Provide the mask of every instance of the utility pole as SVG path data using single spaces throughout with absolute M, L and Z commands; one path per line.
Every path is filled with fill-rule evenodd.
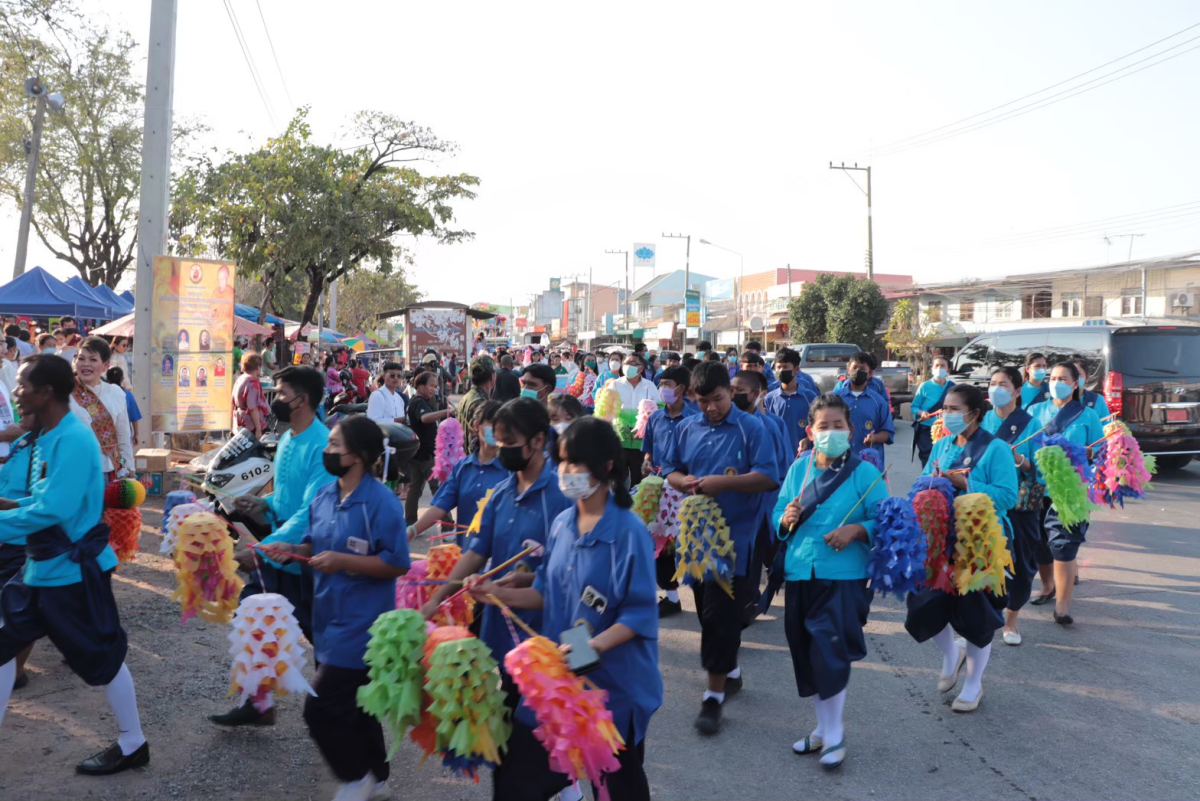
M 336 279 L 331 282 L 330 293 L 330 307 L 329 326 L 333 331 L 338 331 L 337 321 L 338 299 L 338 287 L 339 281 Z
M 1144 263 L 1140 270 L 1141 284 L 1142 318 L 1144 324 L 1148 319 L 1148 314 L 1147 297 L 1148 291 L 1147 270 Z M 1112 238 L 1129 238 L 1129 246 L 1127 258 L 1127 263 L 1132 263 L 1132 250 L 1135 239 L 1146 235 L 1142 233 L 1125 234 L 1113 235 Z
M 859 167 L 856 162 L 853 166 L 847 167 L 843 162 L 836 167 L 831 160 L 829 166 L 831 170 L 840 170 L 853 180 L 849 173 L 853 171 L 861 171 L 866 173 L 866 188 L 864 193 L 867 201 L 867 225 L 868 245 L 866 259 L 867 280 L 874 280 L 873 255 L 872 210 L 871 177 L 871 166 Z M 855 181 L 855 185 L 862 191 L 862 187 Z
M 44 90 L 41 86 L 40 80 L 34 79 L 41 94 L 34 99 L 35 109 L 32 124 L 32 130 L 27 159 L 27 171 L 19 227 L 16 256 L 13 273 L 13 278 L 20 276 L 25 270 L 28 243 L 34 199 L 34 193 L 39 162 L 40 146 L 47 103 Z
M 684 302 L 685 321 L 683 341 L 684 350 L 686 350 L 688 337 L 687 334 L 687 293 L 690 288 L 690 246 L 691 234 L 664 233 L 661 235 L 665 238 L 682 238 L 686 240 L 685 270 L 684 293 Z
M 625 258 L 625 293 L 624 314 L 626 325 L 629 325 L 630 307 L 629 272 L 629 250 L 606 249 L 605 254 L 623 254 Z M 618 295 L 620 294 L 618 289 Z
M 153 424 L 155 410 L 151 404 L 151 345 L 153 338 L 153 263 L 155 256 L 167 253 L 167 230 L 170 188 L 170 166 L 173 112 L 173 91 L 177 11 L 178 0 L 152 0 L 144 118 L 135 294 L 135 346 L 133 378 L 137 403 Z

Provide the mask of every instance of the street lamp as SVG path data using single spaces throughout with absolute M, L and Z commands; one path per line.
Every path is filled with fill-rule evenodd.
M 738 255 L 739 259 L 739 276 L 737 288 L 735 292 L 735 319 L 738 330 L 737 335 L 737 344 L 739 355 L 742 349 L 741 301 L 740 295 L 744 278 L 744 258 L 742 253 L 726 247 L 715 244 L 708 240 L 702 238 L 698 241 L 703 244 Z
M 34 103 L 31 138 L 26 142 L 27 154 L 27 170 L 19 228 L 13 278 L 20 276 L 25 271 L 25 267 L 40 149 L 46 106 L 55 111 L 61 111 L 65 105 L 65 97 L 60 93 L 48 93 L 40 78 L 32 77 L 25 81 L 24 88 L 27 95 Z

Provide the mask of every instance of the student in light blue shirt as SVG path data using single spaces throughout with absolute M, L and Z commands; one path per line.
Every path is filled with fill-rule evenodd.
M 869 371 L 872 357 L 863 351 L 852 357 L 848 365 L 849 382 L 833 393 L 842 397 L 850 409 L 852 426 L 855 433 L 851 441 L 851 452 L 857 457 L 864 448 L 870 448 L 876 451 L 880 464 L 885 464 L 884 444 L 891 444 L 895 431 L 894 424 L 889 403 L 882 397 L 868 389 Z
M 866 657 L 866 643 L 863 631 L 873 593 L 867 587 L 868 563 L 878 505 L 889 495 L 878 469 L 853 455 L 849 443 L 856 437 L 847 403 L 838 395 L 823 395 L 813 403 L 806 435 L 815 445 L 792 464 L 771 515 L 771 528 L 785 548 L 785 630 L 791 652 L 798 692 L 802 698 L 814 697 L 817 725 L 812 733 L 792 745 L 796 754 L 820 753 L 820 763 L 829 769 L 842 764 L 846 755 L 843 714 L 852 663 Z
M 995 631 L 1002 627 L 1005 598 L 986 591 L 952 594 L 928 587 L 909 595 L 905 628 L 919 643 L 932 639 L 942 652 L 943 662 L 937 687 L 941 693 L 953 689 L 965 659 L 967 674 L 962 689 L 951 706 L 956 712 L 974 712 L 983 697 L 982 681 Z M 994 437 L 981 427 L 985 406 L 983 393 L 977 386 L 964 384 L 949 389 L 944 405 L 943 422 L 949 435 L 936 442 L 923 474 L 945 477 L 953 485 L 956 496 L 979 493 L 987 495 L 991 500 L 998 523 L 1011 539 L 1007 514 L 1018 501 L 1017 474 L 1012 450 L 1005 442 Z M 955 644 L 955 632 L 966 639 L 965 652 Z
M 101 521 L 104 488 L 100 446 L 91 429 L 70 411 L 71 394 L 77 384 L 70 364 L 58 356 L 36 354 L 22 362 L 14 395 L 20 416 L 35 418 L 41 430 L 29 458 L 32 471 L 28 497 L 0 499 L 0 545 L 24 540 L 27 558 L 22 575 L 12 579 L 2 588 L 4 612 L 0 617 L 0 724 L 17 677 L 16 657 L 42 637 L 50 637 L 71 669 L 90 686 L 103 686 L 121 734 L 113 745 L 75 766 L 78 774 L 106 775 L 149 764 L 149 747 L 142 732 L 132 677 L 126 664 L 127 638 L 111 588 L 111 574 L 118 561 L 108 545 L 109 530 Z
M 941 409 L 949 389 L 954 386 L 954 382 L 949 380 L 949 360 L 942 356 L 933 358 L 931 379 L 923 382 L 919 385 L 911 405 L 914 433 L 914 446 L 923 467 L 927 464 L 933 444 L 931 435 L 932 427 Z
M 1102 423 L 1108 423 L 1110 415 L 1110 411 L 1104 395 L 1100 393 L 1085 389 L 1088 378 L 1088 365 L 1082 355 L 1076 354 L 1071 356 L 1069 360 L 1077 367 L 1080 377 L 1080 400 L 1084 406 L 1095 411 Z
M 1049 373 L 1047 360 L 1044 354 L 1037 352 L 1032 352 L 1026 355 L 1024 370 L 1025 374 L 1020 397 L 1022 409 L 1030 410 L 1034 405 L 1048 400 L 1049 388 L 1047 378 Z
M 743 683 L 737 660 L 744 614 L 755 598 L 758 571 L 754 569 L 754 545 L 761 521 L 760 493 L 776 490 L 777 457 L 770 437 L 756 416 L 746 414 L 733 405 L 728 370 L 718 362 L 705 361 L 696 366 L 691 380 L 703 414 L 687 418 L 679 427 L 661 469 L 673 488 L 686 494 L 705 494 L 714 498 L 728 524 L 735 555 L 732 596 L 722 587 L 702 580 L 692 587 L 701 624 L 701 663 L 708 675 L 708 687 L 695 725 L 702 733 L 715 735 L 720 728 L 722 706 L 727 691 L 736 692 Z
M 556 516 L 546 543 L 546 556 L 534 575 L 520 574 L 507 587 L 485 582 L 472 591 L 479 601 L 491 604 L 493 596 L 509 607 L 541 611 L 541 634 L 560 642 L 565 631 L 583 625 L 601 662 L 587 678 L 607 694 L 607 708 L 626 746 L 617 756 L 619 768 L 604 777 L 605 790 L 612 799 L 649 800 L 650 792 L 643 765 L 649 720 L 663 702 L 663 684 L 658 662 L 658 615 L 652 562 L 653 544 L 644 524 L 631 510 L 632 501 L 623 484 L 623 449 L 613 427 L 599 418 L 583 417 L 571 425 L 560 440 L 558 486 L 571 505 Z M 517 710 L 508 752 L 494 773 L 494 798 L 549 798 L 568 784 L 565 776 L 549 772 L 544 746 L 532 735 L 537 722 L 524 703 Z

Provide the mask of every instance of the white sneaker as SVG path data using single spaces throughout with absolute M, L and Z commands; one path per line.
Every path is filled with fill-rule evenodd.
M 583 792 L 578 781 L 565 788 L 555 797 L 560 801 L 582 801 L 583 797 Z
M 385 801 L 391 798 L 391 793 L 386 780 L 376 783 L 369 796 L 369 801 Z
M 366 776 L 357 781 L 342 783 L 332 801 L 369 801 L 372 792 L 376 785 L 374 777 L 369 771 Z

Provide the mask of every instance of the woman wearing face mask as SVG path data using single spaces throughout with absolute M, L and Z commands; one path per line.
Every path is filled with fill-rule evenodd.
M 1067 527 L 1060 520 L 1052 498 L 1048 496 L 1043 500 L 1042 523 L 1045 549 L 1039 549 L 1038 559 L 1042 580 L 1042 594 L 1031 602 L 1038 606 L 1055 599 L 1054 621 L 1062 626 L 1074 623 L 1069 609 L 1077 572 L 1076 557 L 1080 546 L 1085 540 L 1088 523 L 1081 523 L 1074 527 Z M 1091 444 L 1104 437 L 1103 424 L 1094 410 L 1083 405 L 1079 399 L 1081 389 L 1079 369 L 1069 361 L 1054 366 L 1048 382 L 1050 399 L 1029 408 L 1032 430 L 1039 430 L 1046 438 L 1058 433 L 1076 445 L 1087 448 L 1089 461 L 1092 456 Z M 1038 480 L 1044 487 L 1044 480 L 1039 473 Z
M 985 415 L 982 428 L 1010 446 L 1018 474 L 1018 501 L 1007 515 L 1012 529 L 1010 544 L 1014 564 L 1012 577 L 1006 582 L 1007 596 L 1003 640 L 1009 646 L 1019 646 L 1023 640 L 1016 627 L 1019 610 L 1029 601 L 1033 577 L 1038 571 L 1037 553 L 1042 537 L 1040 516 L 1043 492 L 1036 479 L 1036 468 L 1033 460 L 1036 447 L 1032 438 L 1027 439 L 1033 432 L 1030 428 L 1031 417 L 1020 405 L 1019 399 L 1022 382 L 1021 371 L 1014 367 L 1003 367 L 992 373 L 989 390 L 989 399 L 993 408 Z
M 611 425 L 601 419 L 581 418 L 566 431 L 559 444 L 558 486 L 571 505 L 556 517 L 546 542 L 546 556 L 535 575 L 522 574 L 508 584 L 484 582 L 471 591 L 480 602 L 491 603 L 493 596 L 509 607 L 541 611 L 543 623 L 539 630 L 552 640 L 559 640 L 563 632 L 583 623 L 591 634 L 590 643 L 600 656 L 600 666 L 587 677 L 607 693 L 607 707 L 627 747 L 617 755 L 620 768 L 604 777 L 605 788 L 612 799 L 649 800 L 650 792 L 643 766 L 646 733 L 652 715 L 662 705 L 663 687 L 658 662 L 658 614 L 655 602 L 652 543 L 644 524 L 631 510 L 632 500 L 623 485 L 622 447 Z M 517 711 L 505 758 L 495 771 L 493 799 L 548 799 L 568 784 L 565 775 L 550 772 L 547 752 L 532 732 L 538 723 L 524 704 Z
M 550 416 L 551 425 L 556 434 L 560 436 L 565 433 L 570 424 L 584 415 L 584 408 L 577 398 L 564 394 L 551 396 L 548 401 L 548 408 Z
M 319 665 L 313 685 L 315 694 L 305 700 L 304 718 L 316 746 L 342 785 L 337 798 L 364 798 L 385 792 L 390 769 L 381 723 L 358 708 L 357 690 L 368 682 L 368 670 L 363 660 L 370 637 L 369 629 L 378 616 L 395 608 L 395 580 L 410 568 L 408 545 L 402 529 L 402 508 L 392 492 L 372 476 L 372 469 L 383 453 L 383 433 L 375 422 L 360 415 L 341 420 L 331 431 L 321 458 L 326 471 L 338 479 L 319 490 L 309 507 L 309 523 L 300 545 L 279 544 L 274 547 L 307 557 L 314 574 L 312 625 L 315 662 Z
M 634 352 L 627 356 L 622 367 L 623 375 L 609 386 L 617 392 L 621 400 L 621 410 L 620 417 L 629 435 L 622 440 L 629 487 L 634 487 L 641 481 L 642 451 L 642 439 L 633 437 L 632 432 L 636 425 L 637 414 L 642 401 L 649 400 L 657 407 L 662 403 L 658 386 L 644 376 L 645 360 L 641 354 Z
M 429 618 L 443 599 L 457 589 L 453 583 L 479 572 L 489 560 L 494 565 L 499 565 L 534 545 L 544 545 L 553 519 L 570 504 L 558 487 L 557 475 L 544 453 L 550 430 L 549 417 L 544 406 L 532 399 L 519 398 L 503 405 L 493 423 L 500 465 L 511 474 L 497 485 L 482 514 L 479 533 L 472 538 L 449 577 L 452 583 L 437 588 L 422 611 Z M 513 635 L 498 609 L 487 606 L 483 611 L 479 637 L 488 645 L 497 661 L 502 665 L 504 656 L 514 646 Z M 511 584 L 514 574 L 531 576 L 542 562 L 541 554 L 525 557 L 496 576 L 503 585 Z M 540 627 L 540 613 L 524 612 L 521 617 L 534 628 Z M 505 681 L 513 709 L 516 703 L 515 691 L 506 676 Z
M 933 445 L 931 434 L 933 423 L 941 410 L 948 390 L 955 385 L 949 378 L 949 361 L 945 357 L 939 356 L 934 358 L 932 366 L 932 379 L 920 383 L 911 405 L 914 433 L 913 448 L 919 457 L 923 468 L 927 464 Z
M 608 355 L 606 362 L 606 369 L 602 370 L 598 375 L 593 392 L 593 402 L 600 389 L 606 387 L 610 381 L 615 381 L 621 377 L 623 356 L 618 351 Z
M 843 715 L 852 662 L 865 658 L 866 643 L 863 631 L 873 593 L 867 586 L 868 562 L 878 504 L 889 496 L 877 468 L 856 458 L 850 450 L 852 431 L 849 407 L 839 395 L 824 395 L 813 401 L 805 434 L 814 447 L 800 456 L 790 467 L 771 516 L 772 529 L 785 548 L 785 630 L 792 658 L 798 692 L 802 698 L 814 697 L 817 725 L 811 734 L 792 744 L 795 754 L 820 753 L 820 764 L 827 769 L 840 766 L 847 754 Z
M 981 682 L 989 657 L 994 632 L 1004 624 L 999 610 L 1005 608 L 1006 600 L 983 590 L 955 596 L 938 589 L 928 588 L 908 596 L 908 611 L 905 627 L 918 643 L 932 639 L 942 652 L 943 662 L 937 686 L 940 693 L 953 690 L 965 659 L 968 677 L 951 707 L 956 712 L 973 712 L 978 708 L 983 694 Z M 991 499 L 997 517 L 1006 528 L 1007 513 L 1017 502 L 1017 475 L 1011 448 L 980 427 L 984 412 L 983 392 L 973 385 L 959 385 L 950 390 L 944 403 L 943 424 L 950 435 L 936 442 L 923 474 L 947 478 L 954 487 L 956 496 L 972 493 L 984 493 Z M 955 631 L 965 639 L 965 648 L 955 641 Z
M 456 510 L 455 518 L 459 524 L 465 526 L 472 520 L 478 509 L 478 502 L 492 489 L 508 476 L 508 471 L 500 466 L 493 430 L 494 420 L 502 404 L 488 400 L 478 407 L 472 428 L 479 441 L 478 450 L 456 463 L 449 476 L 439 487 L 426 511 L 407 531 L 408 540 L 424 534 L 442 520 L 450 520 L 449 511 Z M 455 540 L 461 547 L 464 543 L 464 536 L 460 533 Z
M 1049 386 L 1046 380 L 1048 373 L 1048 363 L 1044 354 L 1037 352 L 1030 352 L 1025 359 L 1025 380 L 1021 388 L 1020 398 L 1022 407 L 1028 410 L 1035 404 L 1042 402 L 1048 399 Z

